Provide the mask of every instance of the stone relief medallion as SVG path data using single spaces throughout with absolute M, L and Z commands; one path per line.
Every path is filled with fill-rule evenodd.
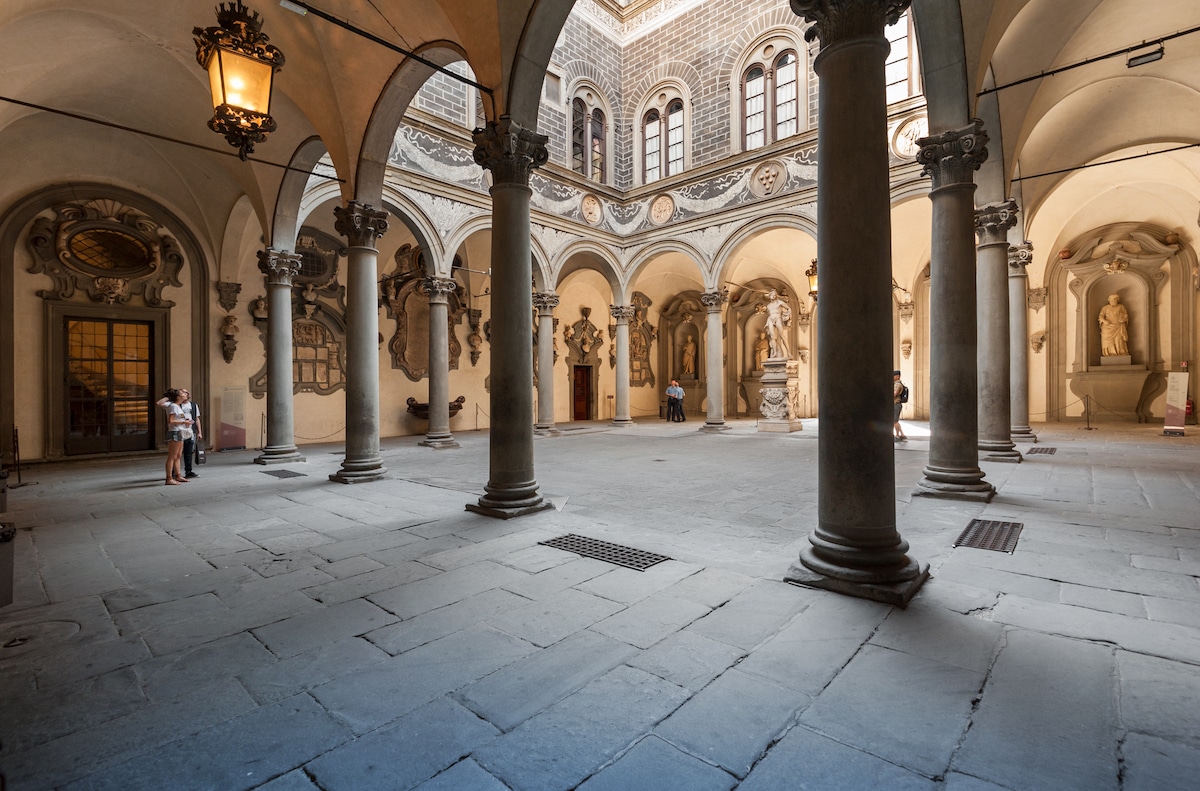
M 761 164 L 755 169 L 750 181 L 751 192 L 758 197 L 766 197 L 781 191 L 786 181 L 785 168 L 782 164 L 776 161 L 769 161 Z
M 650 209 L 650 221 L 656 225 L 661 225 L 670 220 L 675 210 L 675 201 L 668 195 L 664 194 L 656 197 L 651 204 Z
M 893 154 L 900 159 L 914 159 L 921 148 L 916 141 L 928 135 L 928 121 L 926 115 L 922 114 L 907 119 L 898 124 L 892 136 L 891 145 Z
M 603 220 L 603 208 L 600 199 L 590 193 L 583 196 L 580 205 L 580 211 L 583 218 L 589 225 L 597 225 Z

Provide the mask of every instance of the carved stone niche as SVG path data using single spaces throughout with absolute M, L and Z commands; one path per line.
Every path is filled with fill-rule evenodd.
M 394 257 L 395 268 L 383 281 L 382 288 L 387 317 L 396 322 L 396 327 L 388 344 L 393 368 L 401 369 L 411 381 L 419 381 L 428 374 L 429 360 L 429 297 L 422 287 L 422 283 L 428 276 L 424 254 L 420 247 L 406 244 L 398 249 Z M 458 370 L 462 348 L 454 329 L 469 311 L 464 299 L 466 293 L 461 283 L 456 283 L 454 290 L 447 295 L 447 313 L 449 348 L 449 369 Z M 455 271 L 462 267 L 460 259 L 456 256 L 452 265 Z
M 643 292 L 634 291 L 630 302 L 634 310 L 634 315 L 629 321 L 630 383 L 632 387 L 655 386 L 655 377 L 651 361 L 651 347 L 658 337 L 658 330 L 650 324 L 647 318 L 647 310 L 653 303 Z
M 54 217 L 38 217 L 32 224 L 27 241 L 33 260 L 29 272 L 48 275 L 53 281 L 52 288 L 38 291 L 38 296 L 48 300 L 70 300 L 81 290 L 94 302 L 128 304 L 134 296 L 141 296 L 144 305 L 151 307 L 173 307 L 175 302 L 162 299 L 162 293 L 168 286 L 183 287 L 178 276 L 184 262 L 178 243 L 152 217 L 114 200 L 97 199 L 61 204 L 53 208 Z

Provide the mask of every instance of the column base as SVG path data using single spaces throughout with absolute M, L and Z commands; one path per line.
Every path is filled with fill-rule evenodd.
M 621 428 L 628 427 L 632 427 L 636 425 L 632 419 L 627 418 L 625 419 L 614 419 L 610 425 Z
M 981 480 L 976 483 L 954 483 L 930 478 L 927 470 L 925 476 L 917 484 L 912 492 L 912 496 L 925 496 L 981 502 L 990 502 L 996 493 L 995 488 L 990 484 Z
M 451 437 L 440 437 L 432 438 L 427 436 L 426 439 L 418 443 L 421 446 L 429 447 L 436 450 L 442 450 L 447 449 L 458 448 L 461 446 Z
M 732 427 L 722 421 L 719 423 L 706 423 L 697 430 L 702 433 L 718 433 L 732 430 Z
M 548 437 L 560 436 L 562 432 L 557 429 L 552 423 L 551 425 L 543 426 L 535 425 L 533 434 L 536 436 L 550 436 Z
M 380 459 L 368 461 L 343 462 L 342 469 L 335 473 L 329 475 L 329 481 L 350 484 L 371 482 L 382 478 L 387 473 L 387 468 L 382 466 Z
M 1020 442 L 1025 443 L 1037 443 L 1038 439 L 1036 435 L 1029 426 L 1012 426 L 1010 435 L 1011 439 L 1014 443 Z
M 881 582 L 871 581 L 868 575 L 861 579 L 845 579 L 811 569 L 804 564 L 804 559 L 809 550 L 801 551 L 801 559 L 791 565 L 782 579 L 786 582 L 800 586 L 822 589 L 905 608 L 929 576 L 929 564 L 912 562 L 916 567 L 915 575 L 911 579 L 898 582 Z
M 1022 454 L 1015 449 L 1011 441 L 994 441 L 988 440 L 979 442 L 978 448 L 981 460 L 997 462 L 1014 463 L 1020 463 L 1023 459 Z
M 479 503 L 469 503 L 465 505 L 465 510 L 493 518 L 510 519 L 551 509 L 555 506 L 552 502 L 544 501 L 538 496 L 536 505 L 502 505 L 484 502 L 488 498 L 480 498 Z
M 280 464 L 296 462 L 305 462 L 306 458 L 298 449 L 295 445 L 289 446 L 269 446 L 263 449 L 262 453 L 254 459 L 255 463 L 263 465 Z

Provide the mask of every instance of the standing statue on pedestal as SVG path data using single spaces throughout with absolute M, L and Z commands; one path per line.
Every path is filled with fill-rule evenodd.
M 771 289 L 767 294 L 765 331 L 768 335 L 770 358 L 790 358 L 790 353 L 786 338 L 785 326 L 790 323 L 791 315 L 791 310 L 789 305 L 779 297 L 775 289 Z
M 1125 356 L 1129 354 L 1128 345 L 1128 314 L 1126 309 L 1119 301 L 1119 295 L 1113 294 L 1108 297 L 1108 304 L 1100 310 L 1098 318 L 1101 335 L 1101 354 L 1106 357 L 1113 356 Z
M 683 348 L 682 365 L 682 374 L 695 375 L 696 345 L 692 336 L 690 334 Z

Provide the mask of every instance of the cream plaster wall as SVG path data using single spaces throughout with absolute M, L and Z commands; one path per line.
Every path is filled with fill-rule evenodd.
M 47 356 L 46 321 L 44 302 L 35 292 L 40 289 L 50 287 L 51 279 L 44 275 L 33 275 L 28 272 L 32 259 L 25 245 L 28 229 L 26 227 L 13 254 L 14 294 L 14 333 L 15 359 L 20 360 L 20 370 L 15 379 L 15 406 L 14 425 L 18 430 L 23 460 L 42 458 L 48 453 L 46 427 L 47 413 L 51 407 L 48 403 L 46 365 Z M 8 446 L 8 438 L 3 438 L 4 446 Z

